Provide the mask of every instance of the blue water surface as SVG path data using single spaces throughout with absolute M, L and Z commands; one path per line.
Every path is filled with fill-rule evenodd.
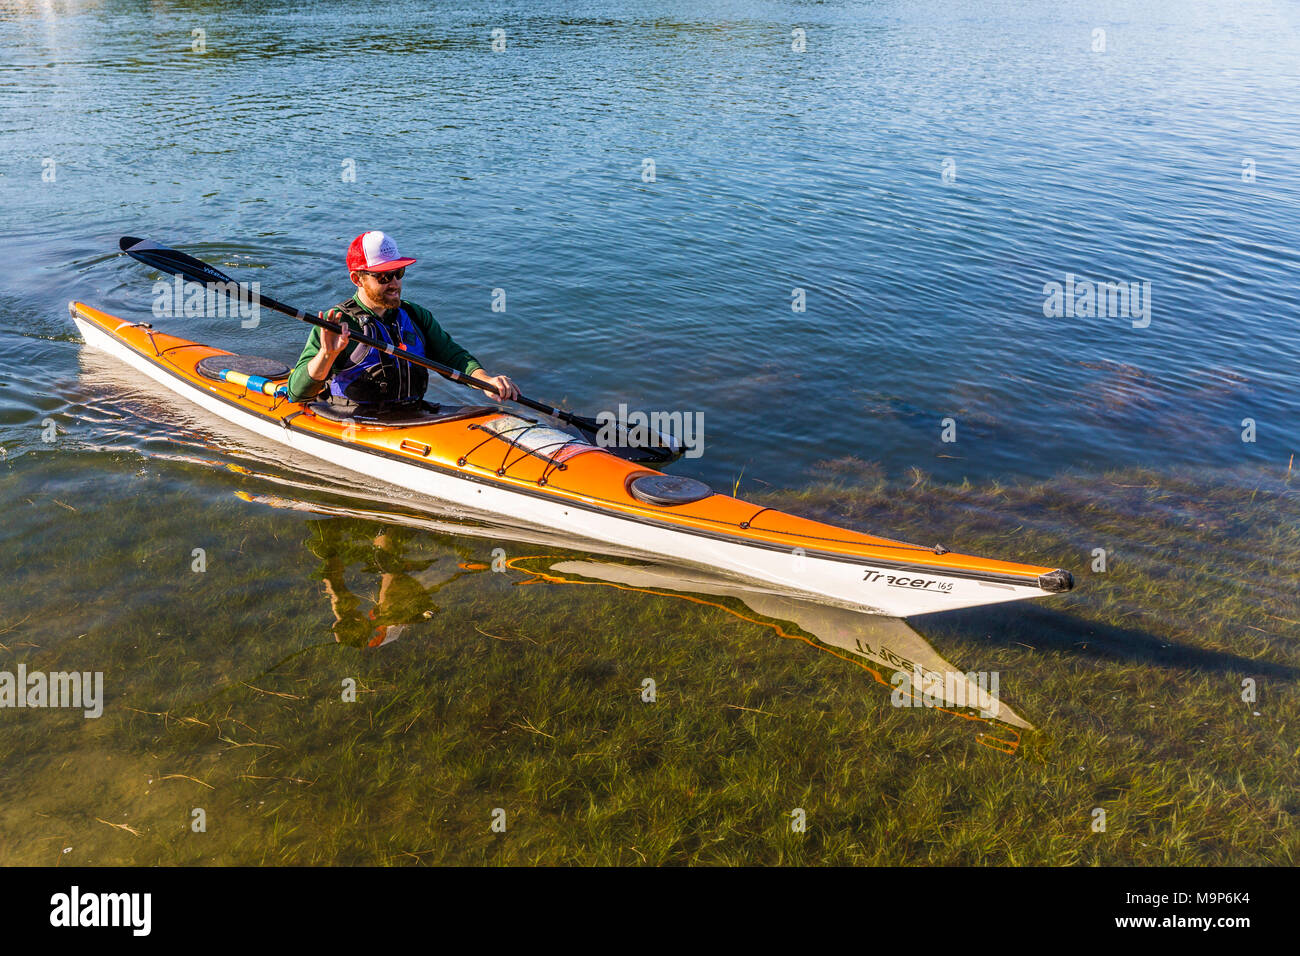
M 1022 479 L 1140 465 L 1286 467 L 1300 412 L 1300 192 L 1296 106 L 1300 101 L 1300 7 L 1270 2 L 479 3 L 19 2 L 0 11 L 0 224 L 7 268 L 0 270 L 0 442 L 10 460 L 41 445 L 41 424 L 51 416 L 76 441 L 80 345 L 64 308 L 70 298 L 140 318 L 151 308 L 151 273 L 115 253 L 121 234 L 149 236 L 213 261 L 282 300 L 321 309 L 349 294 L 343 251 L 357 232 L 384 228 L 420 263 L 409 272 L 404 295 L 425 305 L 493 371 L 510 373 L 529 394 L 589 413 L 628 405 L 703 414 L 706 455 L 677 468 L 715 482 L 801 487 L 816 462 L 848 456 L 881 462 L 892 476 L 916 466 L 942 480 Z M 295 359 L 307 329 L 267 314 L 255 330 L 223 318 L 160 320 L 159 327 L 225 348 Z M 1149 287 L 1150 316 L 1045 316 L 1045 285 L 1072 277 Z M 506 311 L 492 311 L 494 290 L 505 290 Z

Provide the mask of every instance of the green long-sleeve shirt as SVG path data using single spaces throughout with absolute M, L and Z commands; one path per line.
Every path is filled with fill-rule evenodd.
M 425 356 L 465 374 L 471 374 L 482 366 L 469 352 L 457 344 L 437 322 L 427 309 L 403 300 L 401 305 L 424 336 Z M 313 327 L 288 382 L 288 392 L 290 401 L 301 402 L 313 398 L 325 387 L 326 382 L 313 380 L 306 367 L 321 349 L 321 328 Z M 357 333 L 362 332 L 361 326 L 350 316 L 345 316 L 344 320 L 351 331 Z M 352 300 L 371 316 L 377 314 L 354 295 Z

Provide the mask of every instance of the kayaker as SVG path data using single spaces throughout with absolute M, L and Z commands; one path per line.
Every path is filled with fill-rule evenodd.
M 345 261 L 357 293 L 320 316 L 344 325 L 342 334 L 314 327 L 287 384 L 290 401 L 301 402 L 321 396 L 339 411 L 354 413 L 419 403 L 423 398 L 428 383 L 429 371 L 361 343 L 348 352 L 349 332 L 353 330 L 434 360 L 498 388 L 503 398 L 514 399 L 519 391 L 507 376 L 492 376 L 440 326 L 429 311 L 400 297 L 405 270 L 417 260 L 401 255 L 394 240 L 381 231 L 370 231 L 356 237 L 349 247 Z

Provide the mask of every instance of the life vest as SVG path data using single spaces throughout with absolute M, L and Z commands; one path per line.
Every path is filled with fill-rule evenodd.
M 373 408 L 422 401 L 428 382 L 428 370 L 401 360 L 364 343 L 357 343 L 350 351 L 336 360 L 329 382 L 328 400 L 331 405 L 348 409 L 364 406 Z M 383 321 L 363 308 L 353 298 L 337 306 L 362 326 L 362 333 L 370 337 L 404 349 L 409 354 L 425 357 L 424 337 L 403 306 L 398 308 L 396 319 Z

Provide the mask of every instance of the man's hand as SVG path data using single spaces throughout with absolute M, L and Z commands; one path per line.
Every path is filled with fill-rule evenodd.
M 331 309 L 328 314 L 318 312 L 318 316 L 339 323 L 343 330 L 338 334 L 324 328 L 320 328 L 321 340 L 320 348 L 307 365 L 307 371 L 313 381 L 322 382 L 328 377 L 335 360 L 346 349 L 349 339 L 349 329 L 345 320 L 345 315 L 341 310 Z
M 321 328 L 321 351 L 327 354 L 331 360 L 335 358 L 346 349 L 349 339 L 350 331 L 345 320 L 345 313 L 338 309 L 331 309 L 328 314 L 318 313 L 318 317 L 336 322 L 342 326 L 342 333 L 335 333 L 327 329 Z
M 519 398 L 519 390 L 507 376 L 493 376 L 480 368 L 472 373 L 471 378 L 493 385 L 498 391 L 499 397 L 506 400 L 513 400 Z

